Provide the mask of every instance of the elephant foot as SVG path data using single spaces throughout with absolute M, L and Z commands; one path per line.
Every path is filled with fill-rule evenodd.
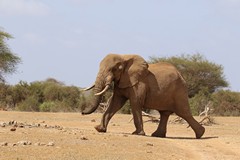
M 151 134 L 153 135 L 150 136 L 155 137 L 165 138 L 166 136 L 166 132 L 162 133 L 163 132 L 157 132 L 157 131 Z
M 97 125 L 96 127 L 95 125 L 95 129 L 99 132 L 106 132 L 106 128 L 102 127 L 101 125 Z
M 140 135 L 144 136 L 145 134 L 145 132 L 143 131 L 135 131 L 131 134 L 136 135 Z
M 200 139 L 204 133 L 205 131 L 205 129 L 202 125 L 199 130 L 198 129 L 196 133 L 195 131 L 196 137 L 196 139 Z

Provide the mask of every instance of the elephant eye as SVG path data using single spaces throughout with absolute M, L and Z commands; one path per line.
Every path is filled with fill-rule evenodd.
M 120 70 L 124 69 L 123 68 L 123 66 L 121 65 L 117 68 Z

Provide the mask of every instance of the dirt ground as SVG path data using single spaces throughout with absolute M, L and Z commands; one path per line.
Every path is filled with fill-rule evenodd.
M 136 136 L 131 134 L 134 130 L 133 122 L 128 121 L 133 117 L 130 115 L 124 115 L 118 114 L 114 116 L 109 125 L 107 133 L 99 133 L 95 131 L 94 126 L 100 123 L 102 114 L 95 114 L 84 116 L 79 113 L 54 113 L 18 112 L 0 111 L 0 160 L 9 160 L 13 159 L 18 160 L 38 159 L 59 160 L 133 160 L 149 160 L 154 159 L 175 160 L 196 159 L 203 160 L 235 160 L 240 159 L 240 117 L 213 117 L 217 124 L 210 126 L 205 126 L 206 131 L 202 139 L 194 139 L 194 133 L 191 128 L 187 128 L 188 124 L 182 124 L 170 123 L 176 116 L 171 116 L 168 126 L 167 138 L 158 138 L 150 137 L 151 133 L 155 131 L 157 124 L 150 122 L 145 122 L 144 125 L 146 136 Z M 144 116 L 144 121 L 150 119 Z M 200 120 L 197 116 L 196 120 Z

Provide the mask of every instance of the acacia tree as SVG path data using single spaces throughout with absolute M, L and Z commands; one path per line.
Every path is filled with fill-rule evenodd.
M 16 66 L 19 62 L 20 64 L 20 58 L 11 52 L 10 48 L 8 46 L 5 41 L 6 39 L 13 38 L 11 35 L 5 32 L 0 30 L 0 82 L 4 82 L 4 74 L 11 74 L 15 72 L 16 70 Z
M 220 88 L 227 87 L 228 87 L 228 83 L 225 79 L 223 72 L 223 68 L 222 66 L 209 61 L 202 55 L 200 54 L 195 54 L 193 55 L 185 55 L 169 57 L 170 58 L 166 57 L 161 58 L 157 57 L 150 57 L 150 62 L 148 63 L 167 62 L 173 64 L 182 74 L 187 83 L 189 93 L 189 97 L 193 97 L 197 94 L 203 89 L 207 89 L 209 93 L 213 93 L 215 91 Z

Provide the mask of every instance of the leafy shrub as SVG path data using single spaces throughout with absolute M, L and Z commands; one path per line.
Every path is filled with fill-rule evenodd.
M 125 114 L 131 114 L 131 108 L 129 100 L 125 103 L 125 104 L 120 110 L 119 112 Z
M 209 93 L 207 88 L 204 88 L 202 89 L 193 97 L 189 99 L 189 102 L 191 110 L 193 115 L 198 115 L 204 110 L 206 105 L 208 104 L 211 99 L 211 94 Z
M 39 107 L 39 110 L 42 112 L 52 112 L 56 111 L 56 107 L 57 109 L 56 104 L 55 102 L 46 102 L 42 103 Z
M 32 96 L 29 97 L 28 96 L 26 100 L 25 100 L 17 106 L 17 110 L 22 111 L 39 111 L 39 105 L 40 105 L 36 97 Z
M 226 91 L 222 90 L 217 92 L 212 95 L 213 103 L 214 113 L 215 115 L 224 116 L 240 116 L 240 93 L 236 92 L 234 92 L 227 90 Z

